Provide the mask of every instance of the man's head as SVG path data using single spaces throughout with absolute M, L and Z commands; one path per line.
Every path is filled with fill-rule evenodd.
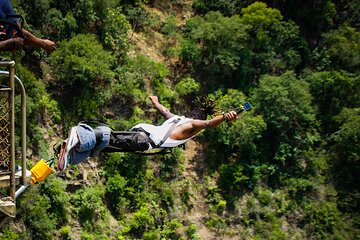
M 193 119 L 206 120 L 208 115 L 210 116 L 214 114 L 216 112 L 215 107 L 216 109 L 216 103 L 214 100 L 210 99 L 207 97 L 197 97 L 193 102 L 195 106 L 195 108 L 191 113 L 190 115 Z
M 207 114 L 205 109 L 203 108 L 197 107 L 199 108 L 196 108 L 192 111 L 190 115 L 192 119 L 193 117 L 193 119 L 206 120 L 207 118 Z

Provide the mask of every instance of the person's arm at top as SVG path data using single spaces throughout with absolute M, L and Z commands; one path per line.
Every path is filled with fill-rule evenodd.
M 168 119 L 174 116 L 174 114 L 169 111 L 166 107 L 159 103 L 158 97 L 156 96 L 149 96 L 150 99 L 153 104 L 162 115 L 167 119 Z
M 24 29 L 22 29 L 23 32 L 25 36 L 24 44 L 27 46 L 31 47 L 40 48 L 44 49 L 48 54 L 52 53 L 56 48 L 56 44 L 52 41 L 47 39 L 42 39 L 35 36 L 33 34 L 28 31 Z
M 20 48 L 24 45 L 23 40 L 22 38 L 11 38 L 0 42 L 0 51 L 16 50 Z
M 31 33 L 28 31 L 24 29 L 22 29 L 22 31 L 25 37 L 25 39 L 18 38 L 18 36 L 14 38 L 11 38 L 15 40 L 13 40 L 9 40 L 13 42 L 15 41 L 15 47 L 14 45 L 9 49 L 5 49 L 8 50 L 14 50 L 18 49 L 24 45 L 26 46 L 40 48 L 44 49 L 48 54 L 52 53 L 56 48 L 56 47 L 55 43 L 47 39 L 42 39 L 35 36 Z M 15 13 L 14 9 L 10 0 L 6 0 L 2 2 L 2 9 L 5 15 L 14 15 Z M 20 27 L 21 27 L 19 23 L 17 23 Z

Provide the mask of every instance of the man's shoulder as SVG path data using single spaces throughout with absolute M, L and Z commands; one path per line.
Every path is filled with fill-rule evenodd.
M 167 120 L 173 121 L 171 120 L 179 119 L 181 121 L 190 121 L 195 119 L 191 118 L 181 115 L 183 116 L 178 115 L 174 115 L 174 116 Z

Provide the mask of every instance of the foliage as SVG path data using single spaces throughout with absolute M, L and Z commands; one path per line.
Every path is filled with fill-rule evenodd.
M 161 29 L 161 31 L 171 37 L 174 37 L 176 34 L 178 30 L 176 19 L 176 16 L 172 15 L 168 17 L 165 22 Z
M 49 38 L 56 40 L 68 39 L 74 37 L 77 31 L 78 26 L 77 23 L 76 19 L 74 17 L 72 12 L 68 12 L 64 17 L 63 15 L 59 10 L 52 8 L 47 13 L 46 18 L 48 23 L 44 26 L 44 31 Z
M 85 187 L 79 190 L 73 194 L 71 198 L 71 202 L 73 205 L 76 212 L 80 218 L 82 224 L 86 229 L 90 230 L 94 230 L 96 226 L 94 222 L 104 219 L 106 214 L 106 210 L 104 204 L 102 200 L 104 196 L 104 189 L 99 186 L 95 187 Z
M 353 28 L 346 26 L 341 26 L 340 28 L 328 32 L 323 35 L 323 39 L 321 48 L 323 49 L 325 57 L 329 63 L 329 67 L 337 69 L 343 69 L 347 71 L 357 73 L 360 66 L 360 61 L 358 57 L 360 53 L 360 32 Z
M 21 100 L 26 100 L 26 107 L 27 131 L 27 140 L 29 144 L 33 146 L 33 151 L 43 157 L 47 157 L 48 153 L 49 145 L 44 139 L 44 131 L 38 125 L 40 121 L 49 121 L 53 123 L 59 123 L 61 116 L 60 110 L 56 101 L 52 99 L 50 95 L 45 88 L 45 84 L 37 79 L 35 75 L 21 64 L 16 64 L 16 74 L 19 78 L 24 86 L 26 95 L 24 99 L 21 98 L 18 89 L 16 92 L 15 105 L 16 119 L 21 119 Z M 20 128 L 16 128 L 17 141 L 20 140 Z
M 197 45 L 196 40 L 191 39 L 187 38 L 182 38 L 181 37 L 180 42 L 181 47 L 179 51 L 179 55 L 182 60 L 186 62 L 191 62 L 197 64 L 200 62 L 201 58 L 201 51 Z
M 222 85 L 228 87 L 232 87 L 236 86 L 247 87 L 257 81 L 258 76 L 267 72 L 282 72 L 286 69 L 294 69 L 298 67 L 302 61 L 302 59 L 306 59 L 306 45 L 299 35 L 299 29 L 294 23 L 283 21 L 281 13 L 275 9 L 268 8 L 265 3 L 255 2 L 254 4 L 242 9 L 242 14 L 229 17 L 224 17 L 218 12 L 209 12 L 203 17 L 196 16 L 186 22 L 185 32 L 187 39 L 182 41 L 180 48 L 180 56 L 183 56 L 183 60 L 195 63 L 202 76 L 207 76 L 206 88 L 211 89 L 210 84 Z M 200 50 L 200 60 L 198 56 L 193 54 Z M 187 50 L 190 47 L 195 50 L 194 52 Z
M 43 22 L 46 22 L 46 17 L 47 13 L 50 9 L 50 5 L 51 1 L 49 0 L 41 0 L 31 1 L 33 2 L 29 3 L 26 1 L 18 0 L 18 5 L 27 13 L 26 15 L 26 19 L 28 22 L 36 27 L 41 27 Z
M 334 17 L 336 17 L 336 11 L 344 4 L 339 1 L 323 0 L 313 1 L 308 2 L 286 1 L 282 2 L 274 1 L 267 1 L 268 4 L 273 7 L 278 8 L 286 19 L 290 19 L 296 23 L 302 30 L 304 36 L 312 45 L 316 45 L 315 41 L 318 40 L 322 32 L 326 32 L 334 26 Z
M 78 166 L 70 166 L 66 173 L 49 177 L 45 182 L 28 188 L 17 200 L 17 218 L 4 225 L 0 235 L 1 239 L 200 239 L 206 230 L 215 239 L 357 239 L 360 231 L 359 202 L 360 191 L 357 179 L 359 168 L 359 40 L 359 4 L 357 0 L 281 1 L 230 1 L 198 0 L 194 1 L 102 0 L 59 1 L 55 0 L 14 0 L 15 11 L 25 17 L 25 28 L 37 36 L 55 40 L 58 49 L 48 57 L 43 50 L 27 47 L 15 52 L 0 52 L 3 58 L 16 60 L 15 72 L 23 82 L 27 96 L 27 159 L 47 158 L 51 145 L 71 125 L 84 118 L 104 118 L 115 130 L 127 130 L 139 122 L 161 123 L 164 119 L 156 113 L 148 98 L 149 95 L 158 95 L 161 103 L 172 111 L 187 112 L 196 98 L 215 107 L 216 114 L 237 108 L 247 100 L 254 106 L 250 112 L 242 112 L 237 120 L 206 130 L 189 142 L 186 150 L 177 149 L 171 154 L 163 156 L 143 156 L 126 153 L 104 154 Z M 19 91 L 16 85 L 15 121 L 20 118 Z M 160 54 L 169 53 L 160 63 L 151 58 L 153 51 Z M 20 130 L 16 121 L 16 147 L 19 146 Z
M 342 124 L 339 130 L 333 136 L 334 141 L 336 142 L 337 152 L 343 160 L 345 158 L 352 162 L 358 162 L 360 155 L 357 147 L 359 143 L 359 138 L 358 138 L 360 131 L 360 127 L 359 123 L 360 111 L 358 107 L 354 109 L 344 109 L 341 113 L 336 119 Z
M 113 59 L 110 53 L 106 52 L 98 42 L 95 35 L 78 35 L 70 40 L 62 43 L 58 49 L 51 55 L 50 60 L 53 67 L 53 73 L 56 78 L 52 83 L 53 87 L 57 89 L 58 96 L 61 100 L 63 107 L 71 109 L 77 119 L 95 117 L 94 115 L 104 103 L 106 99 L 102 99 L 101 92 L 105 90 L 106 86 L 114 75 L 111 69 L 113 63 Z
M 237 198 L 240 195 L 245 191 L 254 187 L 261 178 L 266 179 L 273 170 L 268 166 L 260 161 L 261 152 L 258 146 L 262 137 L 263 131 L 267 128 L 264 120 L 259 116 L 248 115 L 248 113 L 242 113 L 239 119 L 228 125 L 224 124 L 215 129 L 207 130 L 204 134 L 206 139 L 208 139 L 207 158 L 207 162 L 211 170 L 219 174 L 218 186 L 217 194 L 226 200 L 226 208 L 232 209 Z M 234 89 L 228 89 L 228 93 L 224 94 L 219 91 L 209 97 L 212 99 L 216 99 L 218 104 L 218 108 L 227 111 L 239 107 L 245 100 L 245 94 Z M 222 198 L 214 202 L 212 209 L 221 209 Z M 212 200 L 212 197 L 207 198 Z
M 54 239 L 53 233 L 56 229 L 56 224 L 57 220 L 55 216 L 50 211 L 51 207 L 51 203 L 49 198 L 45 195 L 41 195 L 37 187 L 33 187 L 23 194 L 19 202 L 20 207 L 21 211 L 18 213 L 19 215 L 27 226 L 29 231 L 34 238 L 39 239 Z
M 217 11 L 221 12 L 224 16 L 231 16 L 235 14 L 240 12 L 241 7 L 247 4 L 252 1 L 248 1 L 224 0 L 195 0 L 193 4 L 194 10 L 198 13 L 206 13 L 210 11 Z
M 338 190 L 342 198 L 340 205 L 348 211 L 359 206 L 360 200 L 359 195 L 360 189 L 355 179 L 360 166 L 359 163 L 360 154 L 358 146 L 359 146 L 360 126 L 360 112 L 359 108 L 349 109 L 345 108 L 335 119 L 341 124 L 339 130 L 333 134 L 331 138 L 334 142 L 332 149 L 334 161 L 333 162 L 333 169 L 337 174 L 338 177 L 335 178 Z
M 312 72 L 303 77 L 310 85 L 310 91 L 314 99 L 313 100 L 315 106 L 317 106 L 316 111 L 317 109 L 318 118 L 323 126 L 325 133 L 331 133 L 335 125 L 332 117 L 338 115 L 343 108 L 348 108 L 360 106 L 360 101 L 358 93 L 360 91 L 359 87 L 360 79 L 357 75 L 348 73 L 343 71 L 325 71 L 323 72 Z
M 19 234 L 14 231 L 10 229 L 2 229 L 2 232 L 0 236 L 0 240 L 19 240 L 23 239 L 23 235 L 22 237 L 21 234 Z
M 289 178 L 287 181 L 286 185 L 290 196 L 298 200 L 302 200 L 305 196 L 306 193 L 310 192 L 314 187 L 314 183 L 311 181 L 307 179 L 295 178 Z
M 197 233 L 196 235 L 197 227 L 195 224 L 192 224 L 188 226 L 187 233 L 190 240 L 194 240 L 201 239 L 199 235 Z
M 66 187 L 64 182 L 55 178 L 51 176 L 41 185 L 40 192 L 48 197 L 50 201 L 52 207 L 51 212 L 53 212 L 59 221 L 66 222 L 68 218 L 69 212 L 68 213 L 69 203 L 70 198 L 68 195 L 65 191 L 65 187 Z
M 53 53 L 50 58 L 51 63 L 54 65 L 55 76 L 57 76 L 57 81 L 61 81 L 64 86 L 73 86 L 78 83 L 90 85 L 91 82 L 109 81 L 109 77 L 113 75 L 110 70 L 111 64 L 113 60 L 109 53 L 104 51 L 94 35 L 86 34 L 88 35 L 78 35 L 70 40 L 62 43 L 58 50 Z
M 203 17 L 205 18 L 198 17 L 194 17 L 187 22 L 186 29 L 189 37 L 193 41 L 183 41 L 183 43 L 187 43 L 196 42 L 201 53 L 201 63 L 203 63 L 208 75 L 211 76 L 219 76 L 220 73 L 227 76 L 241 64 L 238 60 L 242 59 L 239 55 L 244 56 L 246 51 L 243 47 L 242 43 L 246 37 L 243 26 L 241 26 L 239 17 L 235 16 L 228 18 L 223 17 L 219 12 L 210 12 Z M 194 57 L 189 57 L 185 55 L 187 59 L 194 59 Z M 182 46 L 182 48 L 186 49 L 187 45 Z M 199 43 L 202 42 L 201 49 Z
M 349 25 L 350 26 L 358 29 L 360 25 L 360 17 L 359 12 L 360 6 L 358 1 L 354 0 L 350 1 L 345 1 L 341 0 L 336 2 L 335 3 L 337 8 L 337 12 L 335 20 L 339 21 L 341 23 L 348 23 Z
M 103 40 L 106 46 L 115 53 L 121 55 L 125 55 L 129 48 L 128 32 L 130 31 L 130 26 L 126 18 L 121 12 L 121 8 L 117 8 L 114 10 L 108 10 L 104 24 L 104 30 L 103 28 L 104 33 Z
M 70 236 L 71 231 L 71 227 L 69 226 L 65 226 L 60 229 L 60 233 L 63 239 L 71 239 Z
M 109 208 L 117 213 L 117 215 L 122 215 L 124 211 L 124 210 L 128 208 L 129 203 L 127 199 L 127 193 L 128 189 L 126 187 L 127 182 L 126 179 L 118 174 L 113 175 L 115 176 L 110 176 L 106 184 L 106 194 L 107 198 L 111 204 Z
M 175 86 L 175 91 L 181 95 L 185 95 L 190 94 L 196 92 L 200 90 L 200 86 L 197 82 L 197 81 L 192 78 L 188 77 L 181 79 Z
M 209 95 L 210 99 L 214 99 L 217 102 L 218 106 L 217 108 L 221 109 L 224 113 L 225 112 L 238 109 L 245 101 L 246 97 L 244 93 L 238 90 L 228 88 L 225 94 L 221 91 L 217 91 L 212 94 Z
M 137 32 L 140 31 L 147 31 L 154 26 L 156 29 L 159 24 L 159 21 L 156 16 L 155 16 L 147 11 L 143 8 L 139 6 L 137 7 L 131 6 L 127 6 L 124 10 L 128 20 L 131 23 L 133 31 Z
M 313 108 L 311 104 L 312 98 L 309 92 L 308 85 L 303 81 L 296 79 L 293 73 L 288 72 L 279 77 L 265 76 L 260 80 L 260 84 L 254 96 L 255 104 L 257 107 L 257 111 L 261 112 L 267 125 L 267 131 L 272 140 L 273 149 L 277 149 L 274 159 L 284 162 L 291 159 L 296 159 L 305 151 L 312 147 L 317 138 L 316 127 L 316 121 Z
M 74 7 L 72 11 L 74 13 L 74 17 L 78 20 L 77 21 L 79 28 L 79 33 L 83 33 L 94 32 L 94 29 L 96 22 L 98 19 L 95 8 L 94 3 L 94 1 L 82 0 L 80 0 L 76 2 Z
M 280 21 L 282 18 L 281 12 L 276 9 L 265 8 L 268 6 L 265 3 L 257 2 L 243 9 L 242 10 L 242 16 L 243 14 L 242 20 L 246 23 L 252 25 L 257 29 L 260 29 L 273 23 L 274 22 Z
M 317 204 L 311 204 L 307 205 L 306 210 L 306 218 L 309 222 L 309 230 L 310 236 L 321 239 L 327 238 L 328 236 L 333 234 L 335 229 L 340 222 L 340 218 L 339 217 L 340 213 L 335 204 L 330 202 L 326 203 L 321 203 Z
M 131 100 L 133 105 L 141 104 L 147 99 L 147 95 L 144 92 L 146 86 L 151 86 L 156 93 L 160 96 L 165 99 L 174 94 L 164 83 L 164 79 L 169 73 L 168 69 L 161 63 L 157 63 L 147 57 L 143 55 L 139 55 L 134 58 L 129 59 L 127 63 L 122 67 L 117 70 L 119 73 L 119 80 L 115 84 L 113 92 L 114 95 L 119 95 L 123 98 L 127 98 Z

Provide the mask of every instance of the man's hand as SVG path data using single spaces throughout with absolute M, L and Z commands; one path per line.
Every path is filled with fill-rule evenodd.
M 44 39 L 43 42 L 43 46 L 42 48 L 48 53 L 46 54 L 51 54 L 55 49 L 56 51 L 56 45 L 53 41 L 46 39 Z
M 149 98 L 155 106 L 156 103 L 159 103 L 158 97 L 156 96 L 149 96 Z
M 156 96 L 149 96 L 149 98 L 152 102 L 156 109 L 167 119 L 168 119 L 174 116 L 174 114 L 169 111 L 166 107 L 159 103 L 158 97 Z
M 237 118 L 237 113 L 234 111 L 229 111 L 231 112 L 224 113 L 223 116 L 224 117 L 226 121 L 231 121 Z

